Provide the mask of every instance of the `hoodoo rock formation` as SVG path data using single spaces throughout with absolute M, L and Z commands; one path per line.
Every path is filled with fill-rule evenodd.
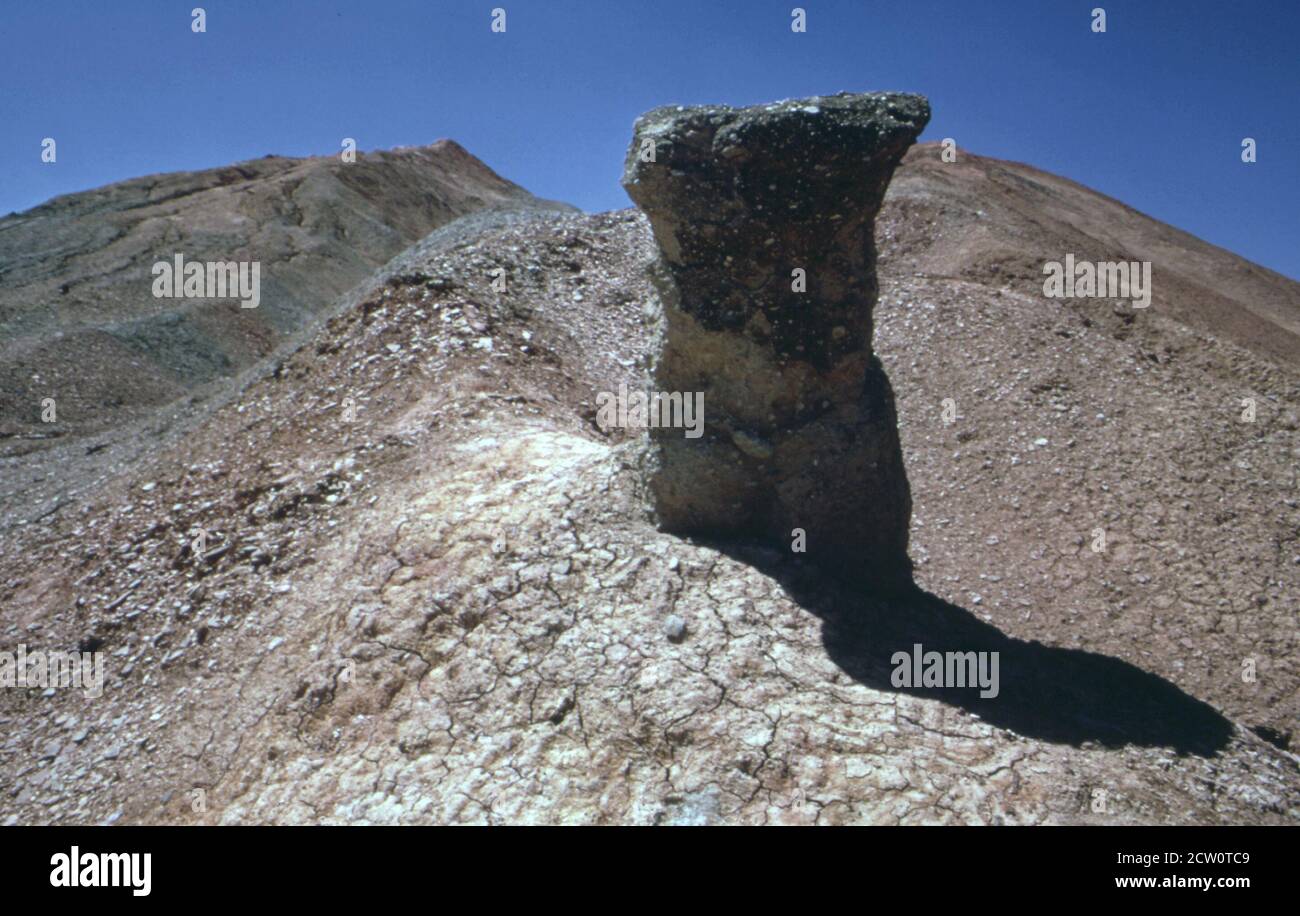
M 652 269 L 666 319 L 653 370 L 655 386 L 661 391 L 704 392 L 704 436 L 688 439 L 681 429 L 652 429 L 653 457 L 649 481 L 659 525 L 668 532 L 752 539 L 791 545 L 802 539 L 812 562 L 884 584 L 908 579 L 907 543 L 911 502 L 901 454 L 892 388 L 872 348 L 872 312 L 878 294 L 873 229 L 892 172 L 930 118 L 928 102 L 916 94 L 841 94 L 738 109 L 722 106 L 657 108 L 637 120 L 622 184 L 649 219 L 663 258 Z

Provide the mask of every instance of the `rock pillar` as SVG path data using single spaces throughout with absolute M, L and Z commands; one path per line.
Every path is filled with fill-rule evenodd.
M 872 348 L 872 311 L 877 298 L 873 225 L 895 166 L 929 120 L 929 105 L 920 95 L 873 93 L 818 97 L 739 109 L 721 106 L 659 108 L 637 120 L 622 184 L 649 219 L 662 256 L 654 271 L 666 318 L 653 374 L 657 392 L 704 392 L 703 434 L 692 438 L 676 427 L 653 429 L 650 486 L 660 527 L 676 533 L 759 540 L 793 550 L 805 545 L 807 559 L 831 571 L 882 582 L 911 579 L 907 548 L 911 501 L 901 456 L 892 388 Z

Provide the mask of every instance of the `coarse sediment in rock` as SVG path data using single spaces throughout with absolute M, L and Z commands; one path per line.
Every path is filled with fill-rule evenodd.
M 722 106 L 658 108 L 638 119 L 625 167 L 623 187 L 649 218 L 663 258 L 653 270 L 663 303 L 664 331 L 653 372 L 657 391 L 704 392 L 704 435 L 689 439 L 681 429 L 655 428 L 650 486 L 660 527 L 678 533 L 751 538 L 790 545 L 801 528 L 812 561 L 882 582 L 906 578 L 910 497 L 900 451 L 893 390 L 871 347 L 872 312 L 877 296 L 873 226 L 893 170 L 929 120 L 929 103 L 916 94 L 841 94 L 738 109 Z

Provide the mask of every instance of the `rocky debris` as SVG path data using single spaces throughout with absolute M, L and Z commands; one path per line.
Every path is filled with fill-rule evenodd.
M 442 140 L 428 146 L 361 154 L 350 164 L 335 156 L 300 159 L 273 156 L 216 169 L 149 176 L 57 198 L 30 210 L 0 218 L 0 465 L 10 458 L 59 451 L 90 458 L 81 464 L 106 469 L 118 457 L 105 440 L 140 439 L 154 423 L 190 409 L 185 397 L 206 398 L 325 316 L 336 301 L 387 261 L 440 226 L 485 208 L 553 206 L 498 176 L 454 142 Z M 262 303 L 248 310 L 232 299 L 154 298 L 152 266 L 180 255 L 189 263 L 210 261 L 257 262 Z M 0 515 L 19 514 L 9 500 L 16 491 L 31 508 L 33 494 L 51 490 L 41 476 L 6 467 L 0 475 Z M 46 398 L 57 408 L 46 417 Z
M 923 97 L 897 94 L 841 94 L 738 109 L 721 106 L 657 108 L 637 121 L 622 180 L 629 195 L 647 215 L 664 259 L 656 268 L 664 315 L 663 341 L 652 372 L 656 392 L 704 392 L 704 435 L 691 439 L 685 430 L 664 425 L 651 430 L 656 452 L 650 479 L 658 521 L 665 530 L 679 533 L 754 537 L 787 547 L 801 530 L 810 561 L 885 584 L 908 580 L 907 538 L 911 502 L 898 441 L 893 391 L 871 347 L 872 311 L 877 295 L 873 226 L 893 169 L 928 121 L 930 108 Z
M 363 154 L 352 164 L 331 157 L 304 159 L 270 157 L 222 169 L 141 178 L 57 199 L 0 220 L 0 531 L 10 522 L 37 518 L 71 496 L 59 478 L 106 476 L 195 425 L 284 351 L 291 352 L 342 304 L 346 309 L 375 286 L 371 275 L 438 227 L 459 222 L 465 215 L 483 215 L 473 226 L 573 208 L 537 198 L 500 177 L 454 142 L 443 140 L 429 146 Z M 179 251 L 189 260 L 250 258 L 262 264 L 263 303 L 248 311 L 229 301 L 152 299 L 150 265 Z M 41 422 L 42 400 L 50 396 L 57 406 L 56 423 Z M 55 244 L 66 254 L 56 262 L 43 256 Z M 54 464 L 75 469 L 56 477 L 47 471 Z M 107 273 L 102 262 L 111 252 L 116 259 Z

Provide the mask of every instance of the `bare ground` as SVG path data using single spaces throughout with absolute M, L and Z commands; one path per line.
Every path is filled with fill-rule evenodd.
M 603 434 L 593 425 L 595 393 L 640 377 L 656 312 L 643 272 L 653 247 L 638 214 L 544 215 L 446 234 L 203 417 L 35 523 L 11 527 L 0 543 L 0 595 L 6 641 L 43 649 L 94 646 L 109 654 L 108 687 L 97 701 L 72 691 L 0 693 L 0 812 L 12 822 L 220 822 L 1291 823 L 1300 811 L 1300 769 L 1289 745 L 1297 711 L 1296 371 L 1286 357 L 1212 325 L 1213 309 L 1193 303 L 1136 311 L 1121 302 L 1044 300 L 1036 230 L 1015 221 L 1015 174 L 990 192 L 988 175 L 1024 168 L 971 157 L 958 181 L 920 147 L 900 171 L 877 229 L 883 253 L 876 347 L 893 379 L 915 509 L 912 537 L 918 591 L 896 598 L 844 592 L 793 559 L 731 545 L 690 543 L 655 531 L 643 507 L 638 438 Z M 1003 657 L 1001 697 L 893 688 L 887 659 L 918 640 L 930 648 L 995 649 Z M 1198 249 L 1155 261 L 1156 277 L 1180 278 Z M 1021 264 L 986 256 L 1020 237 Z M 1003 213 L 992 230 L 973 232 L 979 211 Z M 507 267 L 508 292 L 492 289 L 488 270 Z M 1241 422 L 1241 397 L 1257 399 L 1256 422 Z

